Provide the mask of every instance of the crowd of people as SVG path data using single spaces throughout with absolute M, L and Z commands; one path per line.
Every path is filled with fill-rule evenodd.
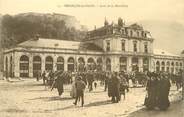
M 64 84 L 71 84 L 71 89 L 70 96 L 75 99 L 74 105 L 76 105 L 78 101 L 82 100 L 81 101 L 81 106 L 85 105 L 84 104 L 84 91 L 87 87 L 89 91 L 90 92 L 94 90 L 97 86 L 97 82 L 100 82 L 100 86 L 104 86 L 104 91 L 107 91 L 108 96 L 111 98 L 112 103 L 117 103 L 122 100 L 121 99 L 122 95 L 124 100 L 126 97 L 126 92 L 129 92 L 129 87 L 132 87 L 145 86 L 147 91 L 147 96 L 146 94 L 144 105 L 149 109 L 153 109 L 156 107 L 161 108 L 159 109 L 164 110 L 168 108 L 170 104 L 168 96 L 169 96 L 170 86 L 171 88 L 171 83 L 176 85 L 178 90 L 180 88 L 182 84 L 181 79 L 181 74 L 179 71 L 176 75 L 165 73 L 147 72 L 143 73 L 139 72 L 128 73 L 124 72 L 96 72 L 92 71 L 82 72 L 71 72 L 55 71 L 57 72 L 50 71 L 46 71 L 42 73 L 43 83 L 46 86 L 44 87 L 48 87 L 52 89 L 57 88 L 59 96 L 63 95 L 64 89 Z
M 145 104 L 145 106 L 149 109 L 155 109 L 153 108 L 158 107 L 163 110 L 167 109 L 169 106 L 170 105 L 169 98 L 168 98 L 171 85 L 169 79 L 166 75 L 162 74 L 153 73 L 149 74 L 149 78 L 147 82 L 147 86 L 146 87 L 147 93 L 144 104 Z

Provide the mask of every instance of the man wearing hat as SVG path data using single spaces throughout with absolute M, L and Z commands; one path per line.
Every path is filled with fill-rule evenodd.
M 81 102 L 81 106 L 85 105 L 84 104 L 84 91 L 86 86 L 84 81 L 82 81 L 82 77 L 80 76 L 79 75 L 75 83 L 76 89 L 76 96 L 75 100 L 74 105 L 77 105 L 77 102 L 80 98 L 82 101 Z

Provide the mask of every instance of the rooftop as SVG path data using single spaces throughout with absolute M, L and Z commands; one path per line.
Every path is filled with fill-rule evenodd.
M 173 54 L 164 50 L 160 49 L 154 49 L 154 54 L 156 55 L 169 56 L 174 56 L 179 57 L 179 55 L 175 54 Z
M 74 41 L 63 40 L 53 39 L 40 38 L 37 40 L 33 40 L 35 39 L 29 40 L 19 44 L 18 46 L 31 47 L 35 47 L 50 48 L 56 48 L 71 49 L 79 49 L 80 42 Z
M 18 46 L 25 47 L 29 47 L 44 48 L 48 48 L 63 49 L 78 50 L 83 50 L 87 51 L 85 50 L 92 51 L 101 51 L 99 52 L 103 51 L 103 49 L 91 43 L 83 43 L 79 41 L 62 40 L 55 39 L 40 38 L 36 40 L 35 39 L 29 40 L 22 43 L 18 44 Z

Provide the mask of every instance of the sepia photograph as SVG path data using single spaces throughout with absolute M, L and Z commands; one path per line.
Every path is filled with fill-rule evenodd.
M 184 117 L 184 0 L 28 0 L 0 0 L 0 117 Z

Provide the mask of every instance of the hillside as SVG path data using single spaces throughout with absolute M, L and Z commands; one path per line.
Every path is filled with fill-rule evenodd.
M 85 34 L 86 28 L 80 24 L 74 16 L 70 16 L 61 14 L 54 14 L 56 13 L 51 14 L 47 13 L 47 14 L 38 13 L 34 13 L 30 12 L 31 13 L 26 13 L 18 14 L 13 16 L 9 15 L 6 15 L 2 16 L 2 23 L 1 21 L 2 29 L 1 37 L 2 39 L 2 48 L 5 48 L 10 47 L 34 37 L 35 35 L 39 34 L 41 37 L 46 38 L 51 38 L 69 40 L 80 40 L 84 38 Z
M 39 34 L 41 36 L 40 37 L 53 39 L 76 40 L 82 40 L 85 36 L 87 30 L 85 26 L 81 25 L 80 24 L 74 16 L 70 16 L 66 15 L 53 13 L 53 14 L 34 13 L 30 12 L 31 13 L 23 13 L 15 15 L 0 15 L 0 70 L 2 70 L 3 66 L 3 58 L 2 53 L 3 49 L 13 47 L 19 43 L 20 43 L 35 37 L 35 35 Z

